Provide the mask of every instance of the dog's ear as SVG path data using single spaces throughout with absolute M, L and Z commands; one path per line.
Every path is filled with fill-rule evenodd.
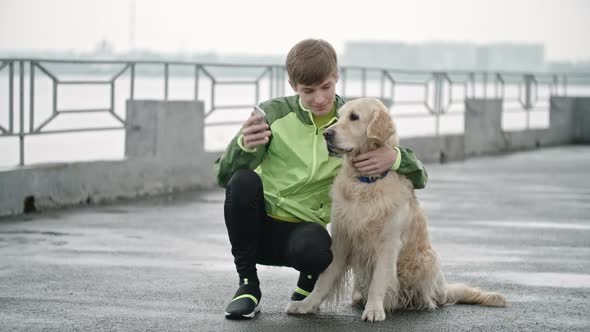
M 383 143 L 390 137 L 395 133 L 392 120 L 389 114 L 385 111 L 381 109 L 377 109 L 373 114 L 373 118 L 369 124 L 367 128 L 367 137 L 378 140 L 378 141 Z

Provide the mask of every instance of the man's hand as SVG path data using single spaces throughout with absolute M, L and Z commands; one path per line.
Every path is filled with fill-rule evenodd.
M 252 112 L 251 116 L 246 120 L 242 127 L 243 142 L 243 146 L 248 149 L 254 148 L 260 145 L 263 145 L 269 142 L 269 138 L 271 135 L 271 131 L 269 130 L 269 126 L 264 120 L 263 116 L 259 114 Z
M 370 176 L 377 176 L 391 169 L 397 157 L 397 150 L 388 146 L 383 146 L 375 150 L 356 156 L 353 160 L 353 165 L 361 175 Z

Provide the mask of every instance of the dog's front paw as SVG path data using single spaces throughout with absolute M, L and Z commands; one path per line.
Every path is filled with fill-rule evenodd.
M 316 309 L 310 302 L 311 301 L 304 300 L 300 301 L 292 301 L 288 304 L 286 309 L 286 313 L 291 314 L 308 314 L 317 311 L 317 307 Z
M 382 305 L 381 306 L 371 305 L 367 305 L 362 315 L 362 320 L 371 322 L 382 321 L 386 318 L 386 315 Z

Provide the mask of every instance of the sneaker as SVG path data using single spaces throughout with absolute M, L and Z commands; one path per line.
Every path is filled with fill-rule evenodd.
M 248 284 L 247 279 L 245 279 L 245 283 L 241 285 L 236 292 L 232 300 L 225 309 L 225 317 L 228 319 L 251 319 L 259 312 L 261 307 L 260 303 L 261 297 L 261 292 L 258 284 Z
M 301 301 L 305 299 L 310 293 L 310 292 L 304 290 L 299 287 L 297 287 L 293 293 L 291 297 L 291 301 Z
M 312 276 L 314 275 L 308 274 L 300 273 L 299 279 L 297 283 L 297 286 L 291 297 L 291 301 L 299 301 L 303 300 L 310 294 L 314 287 L 317 280 L 317 276 Z

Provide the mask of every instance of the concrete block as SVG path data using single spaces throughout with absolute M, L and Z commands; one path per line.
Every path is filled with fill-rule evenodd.
M 550 122 L 547 137 L 543 142 L 548 145 L 566 144 L 572 141 L 574 134 L 574 114 L 576 101 L 574 98 L 566 97 L 550 97 Z
M 182 163 L 197 159 L 204 151 L 204 104 L 200 101 L 170 101 L 148 100 L 134 100 L 127 102 L 127 118 L 130 125 L 126 132 L 126 142 L 125 151 L 127 157 L 144 158 L 155 158 L 165 163 Z
M 125 156 L 128 158 L 143 158 L 155 156 L 157 144 L 157 121 L 158 105 L 156 102 L 133 100 L 126 101 L 126 121 L 129 126 L 126 130 L 125 147 Z
M 573 141 L 576 143 L 582 143 L 586 144 L 590 143 L 590 97 L 577 97 L 575 103 L 574 124 L 575 124 L 574 128 Z
M 502 99 L 465 99 L 465 128 L 464 132 L 465 138 L 465 156 L 474 156 L 500 152 L 506 148 L 506 144 L 502 129 Z

